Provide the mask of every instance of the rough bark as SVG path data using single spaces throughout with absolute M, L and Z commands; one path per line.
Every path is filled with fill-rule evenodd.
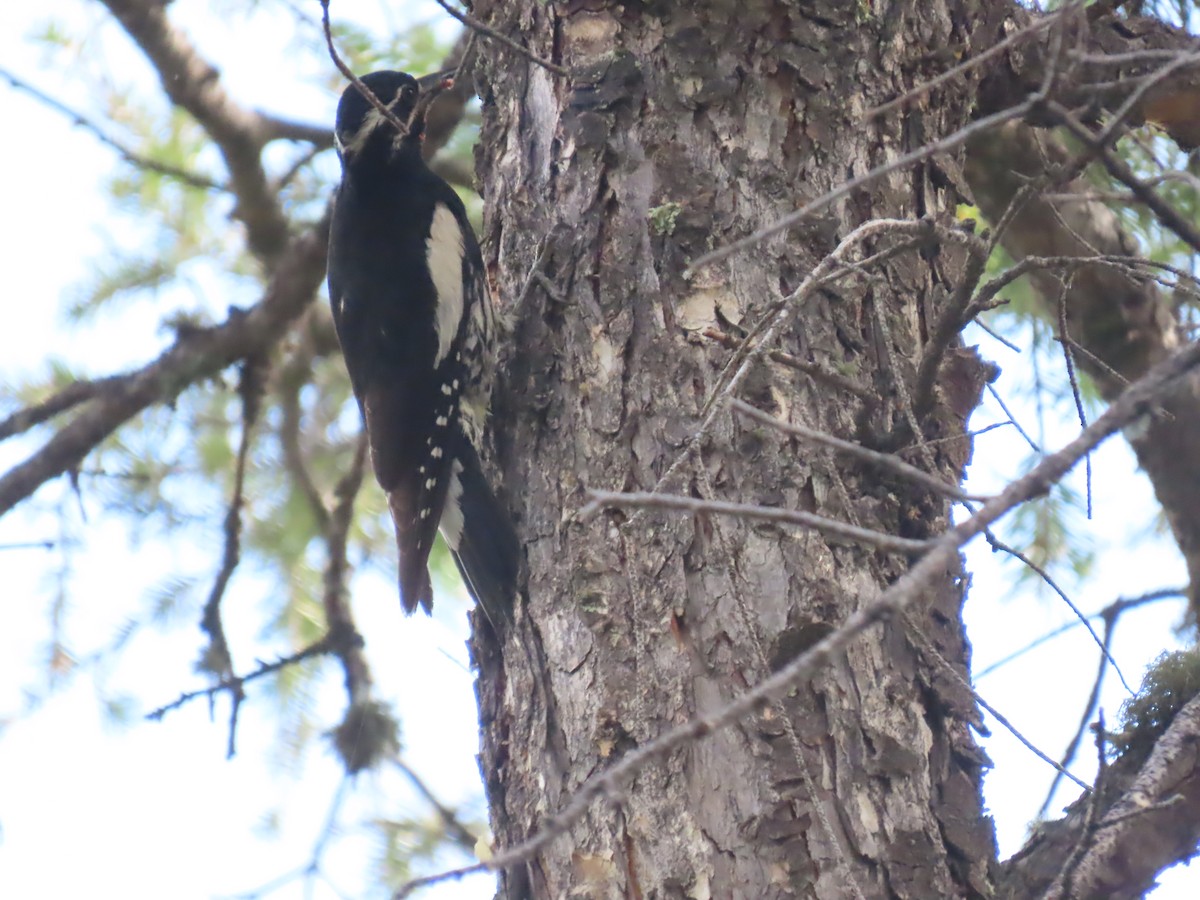
M 963 1 L 877 4 L 871 10 L 840 3 L 548 4 L 475 4 L 474 14 L 572 71 L 568 82 L 528 64 L 483 66 L 485 231 L 500 295 L 516 306 L 508 382 L 497 398 L 497 455 L 527 548 L 528 586 L 502 643 L 477 633 L 484 774 L 498 844 L 509 847 L 540 830 L 584 779 L 679 721 L 713 709 L 810 644 L 907 567 L 899 556 L 816 535 L 704 516 L 575 517 L 588 488 L 651 489 L 686 448 L 731 351 L 702 335 L 710 327 L 741 335 L 857 225 L 883 215 L 949 222 L 959 197 L 953 159 L 896 173 L 795 229 L 685 280 L 687 262 L 780 216 L 839 183 L 967 122 L 970 77 L 917 102 L 901 115 L 865 124 L 864 111 L 909 89 L 947 46 L 967 46 L 979 11 Z M 995 851 L 978 792 L 983 758 L 968 729 L 977 711 L 961 683 L 967 654 L 959 613 L 964 584 L 957 566 L 911 620 L 880 627 L 787 701 L 643 770 L 628 789 L 501 880 L 506 897 L 917 897 L 984 896 Z M 875 402 L 791 370 L 763 364 L 738 394 L 777 416 L 879 446 L 893 446 L 906 431 L 922 350 L 966 268 L 963 254 L 932 243 L 881 266 L 878 278 L 841 281 L 813 295 L 776 348 L 851 376 Z M 723 414 L 663 490 L 805 509 L 908 537 L 938 533 L 947 523 L 944 500 Z M 953 346 L 920 431 L 935 443 L 912 458 L 956 482 L 971 450 L 962 429 L 987 371 L 970 352 Z

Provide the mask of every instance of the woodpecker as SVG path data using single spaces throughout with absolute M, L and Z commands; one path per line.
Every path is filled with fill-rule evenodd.
M 406 128 L 402 134 L 352 83 L 341 96 L 336 115 L 335 142 L 343 173 L 334 197 L 328 257 L 328 287 L 336 330 L 367 432 L 375 474 L 387 497 L 398 540 L 400 600 L 406 613 L 433 607 L 428 559 L 439 528 L 473 596 L 493 623 L 511 607 L 516 578 L 518 545 L 511 523 L 483 475 L 478 450 L 487 415 L 498 325 L 478 243 L 458 194 L 426 165 L 421 152 L 426 113 L 433 98 L 451 83 L 443 78 L 425 88 L 406 72 L 376 71 L 360 81 Z

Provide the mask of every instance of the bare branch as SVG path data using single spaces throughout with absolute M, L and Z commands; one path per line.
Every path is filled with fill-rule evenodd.
M 864 386 L 818 362 L 808 362 L 782 351 L 775 350 L 767 352 L 767 359 L 810 376 L 815 380 L 847 392 L 866 402 L 876 402 L 877 398 L 872 390 Z M 744 345 L 738 338 L 713 328 L 708 328 L 702 333 L 707 337 L 728 348 L 739 349 Z
M 1084 626 L 1103 656 L 1113 667 L 1126 690 L 1131 696 L 1135 693 L 1125 678 L 1119 666 L 1109 652 L 1107 641 L 1100 638 L 1092 627 L 1088 619 L 1066 592 L 1050 575 L 1045 569 L 1037 564 L 1022 552 L 1002 541 L 989 529 L 984 532 L 986 540 L 993 550 L 1005 553 L 1015 558 L 1039 576 L 1046 585 L 1052 589 L 1067 606 L 1076 617 L 1077 621 Z
M 692 262 L 684 274 L 686 278 L 703 267 L 720 261 L 735 253 L 759 243 L 770 237 L 795 225 L 807 217 L 865 186 L 891 173 L 956 148 L 990 129 L 1023 116 L 1032 108 L 1034 101 L 1033 97 L 1024 103 L 979 119 L 950 134 L 870 170 L 862 175 L 844 181 L 840 185 L 771 224 L 759 229 L 747 236 L 701 256 Z
M 1144 183 L 1125 162 L 1109 149 L 1104 142 L 1108 132 L 1098 135 L 1081 123 L 1071 111 L 1055 103 L 1049 103 L 1048 107 L 1071 132 L 1078 139 L 1095 153 L 1110 175 L 1127 186 L 1138 200 L 1148 207 L 1165 227 L 1171 230 L 1194 250 L 1200 253 L 1200 230 L 1182 214 Z
M 1070 277 L 1064 282 L 1058 298 L 1058 319 L 1059 337 L 1063 352 L 1064 362 L 1080 426 L 1086 428 L 1087 420 L 1075 367 L 1073 355 L 1068 344 L 1067 307 L 1066 299 L 1068 294 Z M 1093 513 L 1092 468 L 1090 453 L 1085 459 L 1086 511 L 1087 520 L 1091 521 Z
M 1181 599 L 1187 597 L 1187 589 L 1183 587 L 1157 590 L 1131 598 L 1120 598 L 1096 613 L 1089 615 L 1089 619 L 1102 619 L 1106 625 L 1115 626 L 1119 618 L 1124 612 L 1151 603 L 1167 599 Z M 1079 626 L 1081 622 L 1076 618 L 1042 635 L 1016 651 L 987 666 L 973 675 L 975 679 L 979 680 L 1051 640 Z
M 363 480 L 367 455 L 367 440 L 365 431 L 359 434 L 351 467 L 339 482 L 334 492 L 336 503 L 328 519 L 324 537 L 329 552 L 324 577 L 323 603 L 328 627 L 331 633 L 358 634 L 348 599 L 349 593 L 347 582 L 350 568 L 346 553 L 355 500 Z M 345 688 L 351 705 L 365 701 L 369 696 L 372 679 L 360 640 L 344 643 L 338 654 L 343 666 Z
M 290 655 L 278 658 L 272 662 L 260 663 L 258 667 L 244 676 L 233 676 L 208 687 L 182 694 L 179 698 L 146 714 L 147 719 L 156 721 L 161 720 L 166 713 L 178 709 L 194 699 L 205 697 L 212 699 L 218 694 L 225 691 L 240 692 L 244 685 L 283 668 L 320 655 L 336 652 L 340 642 L 346 637 L 329 632 L 319 640 L 305 648 Z M 361 635 L 354 637 L 361 643 Z
M 1008 418 L 1008 422 L 1013 426 L 1034 452 L 1040 455 L 1043 451 L 1017 421 L 1012 413 L 999 394 L 991 384 L 988 384 L 984 387 L 997 403 Z
M 604 507 L 675 510 L 695 513 L 709 512 L 749 519 L 799 525 L 833 536 L 899 553 L 917 553 L 929 548 L 931 541 L 909 539 L 874 531 L 810 513 L 794 510 L 650 492 L 614 492 L 593 490 L 588 492 L 591 499 L 579 512 L 580 518 L 586 518 Z
M 120 375 L 93 380 L 85 380 L 73 382 L 39 403 L 16 411 L 0 422 L 0 440 L 4 440 L 24 432 L 62 413 L 102 395 L 120 381 Z
M 209 636 L 209 645 L 203 656 L 204 669 L 225 680 L 234 677 L 234 667 L 221 615 L 221 603 L 228 584 L 240 560 L 242 522 L 241 514 L 244 503 L 244 485 L 252 431 L 260 410 L 263 385 L 262 371 L 267 363 L 260 356 L 245 361 L 241 368 L 239 391 L 242 402 L 242 429 L 236 458 L 232 493 L 224 524 L 224 551 L 221 565 L 203 610 L 201 628 Z M 240 688 L 231 689 L 232 699 L 227 754 L 230 759 L 235 755 L 236 722 L 244 695 Z
M 436 811 L 447 833 L 455 844 L 466 852 L 474 854 L 479 838 L 463 824 L 455 810 L 443 803 L 425 782 L 405 761 L 402 757 L 396 756 L 393 761 L 396 766 L 406 777 L 415 789 Z
M 398 136 L 408 135 L 409 124 L 401 121 L 392 109 L 388 108 L 355 74 L 340 56 L 334 43 L 329 15 L 329 0 L 321 0 L 322 12 L 322 25 L 329 55 L 337 68 L 354 86 L 360 94 L 395 130 Z
M 95 447 L 128 420 L 153 404 L 169 402 L 192 384 L 215 375 L 230 364 L 256 354 L 273 344 L 313 299 L 324 273 L 328 226 L 328 220 L 292 240 L 279 261 L 263 300 L 249 310 L 233 309 L 223 325 L 181 331 L 175 343 L 154 361 L 138 370 L 113 378 L 106 388 L 30 457 L 0 476 L 0 516 L 27 497 L 48 480 L 76 468 Z
M 503 34 L 487 26 L 474 17 L 460 11 L 444 0 L 435 1 L 450 15 L 468 28 L 513 50 L 525 58 L 560 77 L 567 77 L 568 73 L 566 69 L 536 55 L 522 45 Z
M 210 191 L 227 191 L 229 187 L 203 175 L 138 153 L 109 135 L 106 130 L 86 116 L 57 100 L 10 72 L 0 68 L 0 77 L 4 78 L 14 87 L 27 93 L 44 105 L 60 113 L 91 134 L 104 145 L 112 149 L 123 159 L 137 168 L 155 172 L 175 179 L 195 188 Z
M 1014 46 L 1028 42 L 1056 21 L 1055 16 L 1045 16 L 1034 20 L 1031 24 L 1015 31 L 1009 36 L 982 53 L 969 57 L 945 72 L 917 86 L 895 98 L 873 108 L 865 113 L 864 118 L 869 121 L 911 101 L 924 96 L 943 84 L 963 75 Z
M 732 409 L 788 434 L 828 446 L 928 488 L 939 494 L 962 500 L 987 500 L 984 496 L 967 494 L 955 485 L 950 484 L 890 454 L 882 453 L 799 424 L 782 421 L 739 399 L 733 399 L 730 405 Z
M 260 115 L 235 103 L 224 90 L 218 71 L 201 56 L 184 33 L 175 28 L 167 18 L 166 5 L 152 0 L 102 0 L 156 69 L 167 97 L 194 117 L 218 145 L 230 174 L 230 186 L 239 199 L 233 215 L 246 225 L 248 246 L 256 256 L 270 262 L 284 252 L 288 243 L 289 225 L 262 165 L 261 150 L 267 140 L 274 136 L 273 126 Z

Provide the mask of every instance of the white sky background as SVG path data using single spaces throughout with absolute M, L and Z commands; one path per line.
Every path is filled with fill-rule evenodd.
M 62 536 L 55 504 L 79 505 L 59 483 L 0 520 L 0 546 L 34 539 L 60 542 L 55 551 L 0 549 L 0 843 L 0 898 L 94 896 L 204 898 L 242 895 L 308 864 L 340 781 L 340 766 L 322 743 L 291 771 L 272 764 L 273 704 L 252 686 L 238 726 L 238 756 L 226 762 L 227 704 L 220 700 L 212 720 L 203 700 L 155 722 L 141 722 L 140 713 L 201 685 L 191 668 L 203 639 L 194 621 L 167 632 L 139 632 L 99 685 L 86 674 L 51 692 L 46 685 L 46 655 L 63 546 L 69 548 L 67 634 L 82 653 L 109 643 L 121 625 L 120 611 L 164 575 L 181 568 L 216 572 L 221 546 L 219 533 L 192 543 L 130 542 L 125 524 L 84 500 L 89 517 Z M 0 84 L 1 170 L 0 254 L 8 299 L 0 341 L 0 388 L 41 365 L 49 349 L 99 374 L 142 363 L 166 344 L 154 303 L 127 306 L 77 334 L 67 330 L 60 312 L 106 247 L 138 240 L 133 228 L 109 212 L 99 187 L 119 163 L 109 149 L 26 95 Z M 466 669 L 464 604 L 442 595 L 438 619 L 402 619 L 393 581 L 367 573 L 355 581 L 355 609 L 381 697 L 401 710 L 405 757 L 447 803 L 457 805 L 479 796 L 473 676 Z M 1096 519 L 1074 528 L 1077 539 L 1094 541 L 1098 559 L 1096 575 L 1069 593 L 1084 610 L 1095 611 L 1115 599 L 1185 582 L 1183 565 L 1170 543 L 1143 537 L 1155 510 L 1152 495 L 1123 443 L 1113 440 L 1093 458 Z M 240 102 L 309 121 L 331 121 L 337 97 L 296 83 L 287 44 L 294 20 L 284 15 L 223 23 L 201 0 L 176 0 L 170 13 L 222 72 L 225 85 Z M 1081 628 L 978 682 L 979 692 L 1052 757 L 1059 755 L 1073 731 L 1096 670 L 1096 650 Z M 978 670 L 1073 616 L 1031 580 L 1013 588 L 1019 564 L 993 555 L 981 541 L 968 554 L 974 579 L 966 616 Z M 143 80 L 150 70 L 117 28 L 94 29 L 106 14 L 97 4 L 55 0 L 36 4 L 5 4 L 0 14 L 0 64 L 75 108 L 89 109 L 86 79 L 52 66 L 24 38 L 35 25 L 53 16 L 104 40 L 115 81 Z M 358 826 L 369 815 L 402 817 L 427 811 L 397 775 L 363 776 L 323 857 L 330 884 L 295 879 L 265 897 L 364 897 L 363 862 L 372 851 Z M 997 727 L 986 747 L 996 764 L 985 785 L 1004 855 L 1017 849 L 1054 773 Z M 1146 663 L 1174 642 L 1181 604 L 1163 603 L 1135 613 L 1120 628 L 1112 652 L 1135 687 Z M 226 602 L 226 627 L 243 670 L 263 651 L 258 639 L 267 580 L 239 570 Z M 970 474 L 972 490 L 989 491 L 1010 479 L 1028 449 L 1010 428 L 981 437 Z M 1005 369 L 997 387 L 1029 431 L 1036 426 L 1031 403 L 1020 403 L 1028 362 L 976 332 L 969 337 Z M 375 0 L 334 0 L 335 14 L 381 28 L 397 24 Z M 130 726 L 113 726 L 101 709 L 101 697 L 126 694 L 139 702 Z M 1169 874 L 1156 900 L 1197 896 L 1200 876 L 1185 869 Z M 332 727 L 340 718 L 345 695 L 336 676 L 319 695 L 316 709 Z M 437 899 L 491 897 L 489 877 L 426 891 Z M 27 455 L 36 442 L 0 443 L 0 472 Z M 1124 693 L 1110 671 L 1102 701 L 1111 726 Z M 1069 417 L 1046 435 L 1046 448 L 1061 446 L 1076 430 Z M 1072 769 L 1086 781 L 1095 771 L 1090 746 Z M 283 824 L 275 836 L 255 826 L 273 809 Z M 985 404 L 974 427 L 1002 418 L 998 410 Z M 1069 477 L 1082 495 L 1082 467 Z M 245 304 L 256 298 L 231 296 L 218 301 Z M 1053 810 L 1075 796 L 1063 790 Z M 30 694 L 45 700 L 29 712 Z M 318 15 L 316 0 L 300 7 Z

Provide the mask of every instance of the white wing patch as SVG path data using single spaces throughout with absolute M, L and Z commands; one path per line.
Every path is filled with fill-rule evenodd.
M 441 203 L 435 209 L 427 245 L 427 264 L 435 288 L 436 300 L 435 326 L 438 340 L 438 347 L 434 362 L 435 366 L 441 364 L 448 354 L 459 329 L 463 313 L 464 294 L 463 289 L 463 270 L 464 238 L 458 223 L 450 209 Z
M 463 469 L 460 463 L 456 459 L 452 467 L 448 492 L 439 524 L 439 529 L 448 547 L 453 551 L 457 551 L 461 540 L 464 524 L 464 517 L 461 505 L 461 497 L 464 490 L 459 476 Z

